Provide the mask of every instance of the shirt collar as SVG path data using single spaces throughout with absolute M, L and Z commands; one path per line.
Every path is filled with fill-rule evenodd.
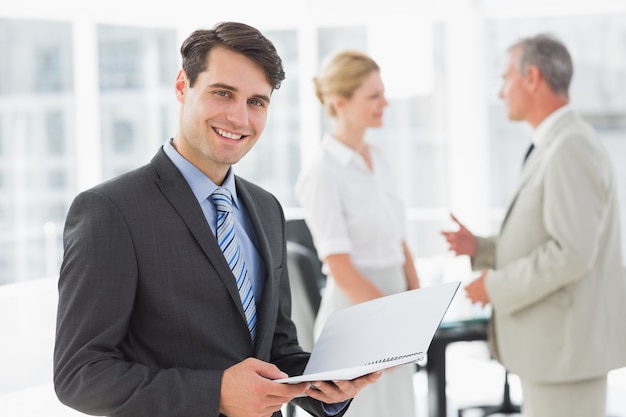
M 347 146 L 329 133 L 326 133 L 323 138 L 322 146 L 324 150 L 341 164 L 343 165 L 347 165 L 353 160 L 360 156 L 359 154 Z
M 172 144 L 173 138 L 166 141 L 163 147 L 165 153 L 181 173 L 189 185 L 194 195 L 200 203 L 205 200 L 219 187 L 214 183 L 201 171 L 197 167 L 187 160 L 176 150 Z M 239 207 L 232 166 L 228 172 L 226 177 L 221 187 L 229 190 L 233 198 L 233 204 L 237 207 Z
M 533 137 L 533 142 L 536 146 L 541 144 L 545 139 L 547 133 L 555 126 L 559 119 L 572 110 L 571 105 L 565 104 L 547 116 L 537 127 L 534 132 Z

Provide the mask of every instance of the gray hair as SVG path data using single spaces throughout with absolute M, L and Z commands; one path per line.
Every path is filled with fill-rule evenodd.
M 520 57 L 518 65 L 518 69 L 522 74 L 526 72 L 529 66 L 533 65 L 537 67 L 552 91 L 557 94 L 563 94 L 567 96 L 573 73 L 573 66 L 571 57 L 566 47 L 559 41 L 550 35 L 540 34 L 535 36 L 521 39 L 509 48 L 509 52 L 516 49 L 521 51 Z

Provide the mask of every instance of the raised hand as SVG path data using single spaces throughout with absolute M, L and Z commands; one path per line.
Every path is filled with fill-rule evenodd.
M 450 214 L 451 218 L 460 228 L 456 231 L 442 231 L 441 233 L 445 238 L 449 245 L 449 250 L 453 251 L 457 256 L 466 255 L 472 257 L 476 254 L 477 246 L 477 238 L 452 214 Z

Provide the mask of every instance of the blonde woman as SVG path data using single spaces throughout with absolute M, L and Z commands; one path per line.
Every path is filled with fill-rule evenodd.
M 360 52 L 347 50 L 329 57 L 318 76 L 314 78 L 316 95 L 333 121 L 332 129 L 324 137 L 321 151 L 312 164 L 302 171 L 296 186 L 296 195 L 305 212 L 305 217 L 328 279 L 315 325 L 317 336 L 330 313 L 339 309 L 386 295 L 418 288 L 419 282 L 413 259 L 405 240 L 405 206 L 397 193 L 391 165 L 380 150 L 365 139 L 368 129 L 381 127 L 387 102 L 379 66 L 372 58 Z M 414 367 L 402 366 L 384 372 L 376 384 L 366 387 L 354 401 L 345 415 L 362 417 L 373 416 L 415 417 L 413 382 Z

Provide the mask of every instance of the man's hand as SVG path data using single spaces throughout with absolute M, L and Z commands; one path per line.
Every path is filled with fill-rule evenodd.
M 483 307 L 490 303 L 490 299 L 485 286 L 485 281 L 488 271 L 489 270 L 483 270 L 479 278 L 469 283 L 465 288 L 466 293 L 469 299 L 474 303 L 479 303 Z
M 441 233 L 445 238 L 449 245 L 449 250 L 455 252 L 457 256 L 462 255 L 467 255 L 472 257 L 476 254 L 477 248 L 477 238 L 462 224 L 458 220 L 453 214 L 450 214 L 451 218 L 459 227 L 458 231 L 452 232 L 442 231 Z
M 281 408 L 281 406 L 296 397 L 304 394 L 310 388 L 310 383 L 290 384 L 281 384 L 271 380 L 289 377 L 274 365 L 264 362 L 254 358 L 249 358 L 225 370 L 222 379 L 219 412 L 230 417 L 257 417 L 270 416 Z
M 332 382 L 318 381 L 312 383 L 312 387 L 306 391 L 306 395 L 323 402 L 327 404 L 331 404 L 344 402 L 356 396 L 361 389 L 368 385 L 377 381 L 382 374 L 382 372 L 376 372 L 351 380 L 341 380 Z

